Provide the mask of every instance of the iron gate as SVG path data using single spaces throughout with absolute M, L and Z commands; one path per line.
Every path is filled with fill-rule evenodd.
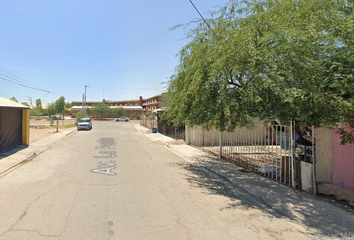
M 176 139 L 181 139 L 185 140 L 185 125 L 182 126 L 177 128 L 172 125 L 169 124 L 165 121 L 160 120 L 158 124 L 158 132 L 169 137 Z
M 11 147 L 13 147 L 22 143 L 22 109 L 6 108 L 0 108 L 0 152 Z
M 187 127 L 187 141 L 188 143 L 233 161 L 237 165 L 249 170 L 257 172 L 269 178 L 293 187 L 302 187 L 302 166 L 312 168 L 315 173 L 314 164 L 315 154 L 315 146 L 309 142 L 316 142 L 312 139 L 314 129 L 305 131 L 307 135 L 301 135 L 295 128 L 295 122 L 290 125 L 285 125 L 256 122 L 254 128 L 236 128 L 234 132 L 220 132 L 214 129 L 208 131 L 199 126 L 191 128 Z M 310 182 L 311 178 L 316 178 L 313 174 L 307 172 L 303 175 L 306 182 Z

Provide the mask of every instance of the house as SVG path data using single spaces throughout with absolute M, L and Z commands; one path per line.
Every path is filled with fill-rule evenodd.
M 317 130 L 316 135 L 316 155 L 317 161 L 316 168 L 316 172 L 318 183 L 333 184 L 342 188 L 354 191 L 354 145 L 349 143 L 342 145 L 341 142 L 341 136 L 339 132 L 334 129 L 322 128 Z M 350 131 L 349 127 L 343 124 L 340 124 L 340 128 L 341 127 Z

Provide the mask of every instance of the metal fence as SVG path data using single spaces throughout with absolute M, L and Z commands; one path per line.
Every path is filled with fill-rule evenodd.
M 201 127 L 187 128 L 186 135 L 186 143 L 196 146 L 230 160 L 239 166 L 258 173 L 277 181 L 293 187 L 306 187 L 304 190 L 313 191 L 313 186 L 312 181 L 314 177 L 313 158 L 314 160 L 314 145 L 310 146 L 302 145 L 294 124 L 290 125 L 266 124 L 259 122 L 252 128 L 238 128 L 233 132 L 219 132 L 215 130 L 205 131 Z M 309 167 L 309 171 L 301 172 L 301 166 Z M 312 138 L 312 132 L 310 132 L 310 138 Z
M 169 124 L 165 121 L 160 120 L 155 116 L 141 116 L 140 121 L 140 125 L 144 126 L 150 129 L 155 128 L 157 128 L 157 132 L 158 132 L 169 137 L 176 139 L 181 139 L 185 140 L 185 131 L 186 127 L 182 126 L 177 128 L 170 124 Z
M 169 124 L 165 121 L 159 121 L 158 126 L 158 132 L 169 137 L 176 139 L 181 139 L 185 140 L 185 126 L 182 126 L 177 128 L 170 124 Z
M 141 125 L 150 129 L 155 128 L 157 128 L 157 117 L 155 116 L 141 116 L 140 119 L 140 125 Z
M 150 128 L 157 127 L 159 132 L 165 135 L 178 139 L 183 139 L 188 144 L 201 148 L 214 154 L 232 161 L 239 166 L 295 188 L 300 188 L 308 192 L 317 193 L 317 185 L 323 183 L 330 183 L 354 191 L 354 145 L 350 144 L 342 145 L 340 134 L 333 129 L 308 127 L 307 129 L 301 129 L 294 123 L 287 125 L 256 123 L 254 128 L 238 128 L 233 132 L 219 132 L 215 130 L 206 131 L 201 127 L 188 127 L 177 129 L 163 122 L 157 123 L 157 119 L 153 118 L 141 117 L 141 125 Z

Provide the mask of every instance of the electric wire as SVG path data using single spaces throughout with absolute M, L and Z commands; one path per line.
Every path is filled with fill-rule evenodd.
M 21 78 L 5 70 L 0 68 L 0 71 L 7 73 L 5 74 L 0 72 L 0 74 L 4 76 L 5 77 L 10 78 L 12 80 L 20 83 L 26 85 L 33 87 L 33 88 L 42 89 L 42 88 Z M 9 76 L 10 75 L 12 76 Z
M 193 0 L 189 0 L 189 1 L 197 12 L 208 27 L 212 32 L 214 36 L 220 39 L 220 37 L 216 35 L 214 31 L 211 27 L 210 25 L 199 11 L 195 5 L 192 1 Z
M 0 80 L 6 81 L 13 84 L 30 89 L 43 92 L 47 93 L 40 98 L 43 101 L 50 93 L 61 97 L 63 95 L 60 95 L 48 90 L 46 90 L 36 85 L 22 79 L 9 72 L 2 69 L 0 69 L 1 73 L 0 71 Z M 73 101 L 70 99 L 66 98 L 66 100 Z M 5 72 L 6 74 L 3 73 Z
M 15 82 L 0 76 L 0 79 L 16 84 L 20 86 L 28 88 L 34 90 L 45 92 L 50 92 L 47 90 L 40 89 L 26 85 L 19 83 Z M 2 76 L 3 74 L 0 73 Z

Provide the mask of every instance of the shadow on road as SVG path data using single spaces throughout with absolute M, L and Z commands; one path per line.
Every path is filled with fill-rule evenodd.
M 207 190 L 206 193 L 227 197 L 230 201 L 228 205 L 219 210 L 236 208 L 247 209 L 257 209 L 276 218 L 288 218 L 302 224 L 315 231 L 321 237 L 334 236 L 338 238 L 354 238 L 354 215 L 316 197 L 303 192 L 295 192 L 290 188 L 268 179 L 262 177 L 254 173 L 246 173 L 238 171 L 236 166 L 230 169 L 230 165 L 226 168 L 220 168 L 220 164 L 224 164 L 223 160 L 214 158 L 209 162 L 203 162 L 196 159 L 196 163 L 192 164 L 187 163 L 177 164 L 182 168 L 191 173 L 184 176 L 192 186 Z

